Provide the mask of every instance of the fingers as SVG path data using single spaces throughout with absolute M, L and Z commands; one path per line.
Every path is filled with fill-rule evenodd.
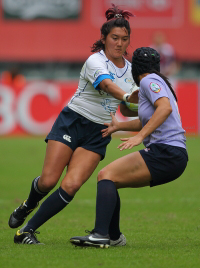
M 108 136 L 109 135 L 110 135 L 107 130 L 106 132 L 102 133 L 102 136 L 103 138 Z
M 121 138 L 119 139 L 126 142 L 121 143 L 117 148 L 120 148 L 120 151 L 127 149 L 132 149 L 136 144 L 134 142 L 128 141 L 131 139 L 129 138 Z
M 126 144 L 128 143 L 126 142 L 122 143 L 116 148 L 121 148 L 122 147 Z M 124 141 L 128 141 L 130 139 L 128 138 L 120 138 L 120 140 Z
M 128 149 L 132 149 L 134 146 L 134 145 L 126 142 L 121 144 L 116 148 L 120 148 L 120 151 Z
M 104 129 L 101 130 L 102 134 L 102 137 L 105 137 L 109 135 L 108 130 L 108 128 Z
M 101 131 L 102 133 L 107 131 L 107 127 L 106 129 L 102 129 Z

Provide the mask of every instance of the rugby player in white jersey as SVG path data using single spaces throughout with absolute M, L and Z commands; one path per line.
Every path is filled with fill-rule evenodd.
M 93 46 L 91 51 L 96 52 L 87 59 L 81 71 L 78 89 L 66 107 L 62 110 L 46 138 L 47 146 L 43 169 L 41 175 L 37 177 L 33 180 L 29 196 L 11 215 L 9 221 L 10 228 L 16 228 L 22 225 L 29 214 L 37 207 L 39 203 L 57 184 L 63 171 L 67 167 L 67 172 L 62 181 L 60 187 L 49 196 L 42 204 L 35 214 L 15 235 L 14 242 L 20 244 L 40 244 L 35 235 L 36 230 L 43 224 L 59 212 L 72 201 L 76 193 L 80 188 L 90 177 L 100 162 L 105 156 L 106 148 L 111 139 L 110 135 L 104 139 L 100 131 L 105 128 L 104 122 L 111 123 L 111 113 L 115 113 L 119 105 L 123 115 L 128 116 L 137 116 L 137 112 L 130 111 L 122 101 L 137 102 L 138 98 L 137 90 L 130 95 L 134 82 L 131 73 L 131 65 L 124 57 L 127 53 L 127 49 L 130 43 L 130 38 L 131 30 L 128 20 L 130 16 L 134 16 L 128 11 L 119 9 L 115 4 L 105 12 L 107 20 L 101 28 L 101 38 Z M 120 239 L 121 243 L 124 245 L 126 241 L 119 228 L 119 223 L 120 200 L 118 194 L 115 212 L 110 225 L 110 237 L 113 244 Z

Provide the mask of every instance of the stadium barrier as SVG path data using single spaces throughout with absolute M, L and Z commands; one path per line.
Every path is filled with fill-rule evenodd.
M 6 85 L 0 84 L 0 136 L 32 135 L 46 135 L 49 131 L 58 114 L 62 109 L 67 104 L 74 93 L 78 85 L 78 82 L 59 82 L 37 81 L 31 81 L 21 88 L 16 88 Z M 178 104 L 183 126 L 187 134 L 195 135 L 200 133 L 200 85 L 199 81 L 185 81 L 177 80 L 173 82 L 178 99 Z M 122 121 L 128 119 L 121 115 L 119 111 L 117 111 L 117 118 Z

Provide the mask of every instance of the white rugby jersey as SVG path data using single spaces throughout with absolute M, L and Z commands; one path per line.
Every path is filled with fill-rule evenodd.
M 85 117 L 90 120 L 96 123 L 102 124 L 111 122 L 110 112 L 115 113 L 121 101 L 116 99 L 102 90 L 100 92 L 99 84 L 102 80 L 106 79 L 110 79 L 123 90 L 128 93 L 130 93 L 135 84 L 131 72 L 131 64 L 125 58 L 125 66 L 121 68 L 116 67 L 106 56 L 103 50 L 90 56 L 86 61 L 82 69 L 80 74 L 80 78 L 78 88 L 68 104 L 69 108 Z

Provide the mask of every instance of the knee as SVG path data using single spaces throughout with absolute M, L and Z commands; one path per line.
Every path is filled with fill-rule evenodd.
M 45 192 L 51 191 L 56 185 L 58 180 L 54 177 L 41 175 L 41 176 L 38 182 L 38 187 L 40 191 Z
M 107 172 L 105 168 L 104 168 L 101 170 L 100 171 L 98 174 L 98 178 L 97 176 L 98 181 L 105 180 L 111 180 L 111 179 L 108 172 Z
M 79 190 L 82 185 L 80 182 L 72 180 L 66 180 L 64 179 L 61 183 L 61 185 L 62 189 L 66 191 L 69 195 L 74 196 L 78 190 Z

